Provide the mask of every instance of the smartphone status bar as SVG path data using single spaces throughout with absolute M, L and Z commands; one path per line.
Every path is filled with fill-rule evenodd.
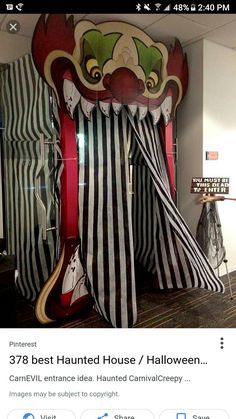
M 48 2 L 32 2 L 32 0 L 23 0 L 23 2 L 1 2 L 0 7 L 0 11 L 4 13 L 75 13 L 86 14 L 90 13 L 97 14 L 112 14 L 143 13 L 147 14 L 152 13 L 202 13 L 236 13 L 236 4 L 229 2 L 207 2 L 204 0 L 201 2 L 171 2 L 167 0 L 161 1 L 151 1 L 147 0 L 143 1 L 135 0 L 124 3 L 114 2 L 98 2 L 97 0 L 77 3 L 73 0 L 61 1 L 55 0 L 51 0 Z

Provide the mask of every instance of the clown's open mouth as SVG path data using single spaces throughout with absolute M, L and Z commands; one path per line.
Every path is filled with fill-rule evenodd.
M 162 114 L 166 125 L 167 125 L 171 117 L 172 111 L 172 96 L 166 96 L 162 103 L 158 106 L 154 107 L 154 104 L 147 106 L 141 103 L 131 103 L 127 105 L 133 117 L 137 113 L 139 120 L 143 120 L 149 111 L 152 116 L 154 124 L 157 124 Z M 74 110 L 76 106 L 80 103 L 82 111 L 87 118 L 90 119 L 92 111 L 97 104 L 98 103 L 89 101 L 81 95 L 72 81 L 64 78 L 63 89 L 64 99 L 66 107 L 71 117 L 73 117 Z M 118 115 L 122 107 L 123 103 L 118 102 L 117 99 L 109 99 L 106 101 L 99 100 L 98 105 L 103 114 L 108 117 L 110 115 L 111 109 Z

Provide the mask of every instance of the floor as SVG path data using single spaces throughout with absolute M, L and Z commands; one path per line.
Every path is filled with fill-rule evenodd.
M 137 303 L 138 305 L 138 320 L 134 328 L 232 328 L 236 327 L 236 273 L 231 274 L 231 280 L 234 299 L 230 299 L 230 293 L 228 280 L 225 276 L 221 278 L 225 285 L 226 290 L 224 294 L 215 293 L 200 289 L 168 290 L 169 291 L 149 290 L 146 286 L 138 289 Z M 95 309 L 79 318 L 74 318 L 61 323 L 52 323 L 47 326 L 43 326 L 38 323 L 34 316 L 34 307 L 18 296 L 17 301 L 17 327 L 28 328 L 40 328 L 44 327 L 61 328 L 110 328 L 112 326 L 99 316 Z

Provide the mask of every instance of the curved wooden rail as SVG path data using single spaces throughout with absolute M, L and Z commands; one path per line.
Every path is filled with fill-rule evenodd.
M 40 293 L 36 304 L 35 311 L 36 316 L 39 322 L 43 324 L 49 323 L 57 320 L 61 320 L 84 312 L 92 308 L 93 302 L 91 296 L 88 294 L 84 295 L 71 304 L 70 303 L 66 304 L 62 302 L 62 294 L 61 290 L 64 277 L 67 267 L 78 245 L 77 240 L 67 240 L 64 244 L 59 260 L 53 272 L 45 284 Z

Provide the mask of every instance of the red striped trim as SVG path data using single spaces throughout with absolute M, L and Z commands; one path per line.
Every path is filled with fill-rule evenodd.
M 69 115 L 60 110 L 59 109 L 60 125 L 61 129 L 60 134 L 60 144 L 62 155 L 64 168 L 61 177 L 61 229 L 60 233 L 61 237 L 61 247 L 66 239 L 77 238 L 79 233 L 78 230 L 78 163 L 77 156 L 76 133 L 76 122 L 70 118 Z

